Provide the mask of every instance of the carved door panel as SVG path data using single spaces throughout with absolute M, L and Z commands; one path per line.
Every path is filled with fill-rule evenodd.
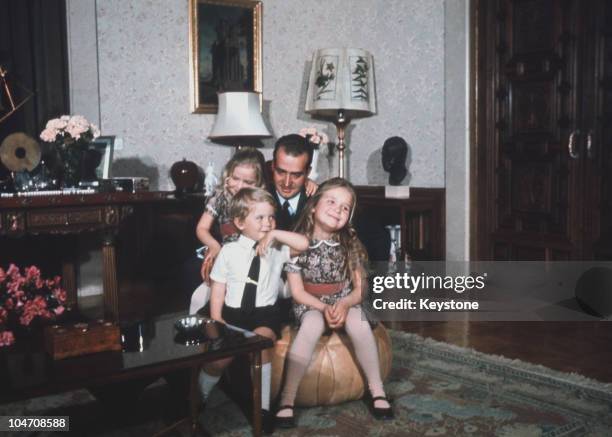
M 590 258 L 601 233 L 598 206 L 604 175 L 602 163 L 603 150 L 599 150 L 597 157 L 587 158 L 587 139 L 610 137 L 602 122 L 594 123 L 605 104 L 594 105 L 595 96 L 604 101 L 605 94 L 594 79 L 595 59 L 601 44 L 597 27 L 605 25 L 605 18 L 595 18 L 604 7 L 602 2 L 584 2 L 577 0 L 489 0 L 478 2 L 479 38 L 478 70 L 479 74 L 478 159 L 478 245 L 477 256 L 481 259 L 557 260 Z
M 585 63 L 593 65 L 593 74 L 583 76 L 583 128 L 585 137 L 584 152 L 585 176 L 585 195 L 587 207 L 584 211 L 585 244 L 588 249 L 592 248 L 592 256 L 596 259 L 612 259 L 612 4 L 607 0 L 588 1 L 584 6 L 589 9 L 586 15 L 585 27 L 587 34 L 585 41 Z M 590 255 L 587 249 L 586 255 Z

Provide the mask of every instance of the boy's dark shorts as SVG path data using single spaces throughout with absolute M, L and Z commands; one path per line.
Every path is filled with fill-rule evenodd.
M 230 307 L 224 304 L 222 311 L 222 317 L 229 324 L 251 331 L 259 327 L 267 327 L 273 331 L 278 338 L 280 338 L 282 317 L 280 309 L 278 304 L 262 307 L 257 307 L 250 313 L 246 313 L 240 308 L 236 308 Z

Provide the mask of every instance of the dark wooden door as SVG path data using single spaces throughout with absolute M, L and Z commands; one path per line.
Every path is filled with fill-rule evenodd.
M 585 27 L 586 31 L 585 46 L 585 63 L 593 67 L 593 73 L 584 75 L 582 79 L 583 87 L 583 97 L 582 101 L 583 115 L 582 125 L 586 136 L 585 141 L 585 189 L 586 207 L 583 212 L 586 235 L 585 243 L 586 247 L 585 255 L 598 259 L 612 260 L 612 3 L 607 0 L 581 2 L 586 10 Z
M 507 260 L 562 260 L 604 257 L 609 245 L 606 241 L 612 227 L 610 223 L 610 131 L 605 120 L 610 117 L 610 68 L 612 49 L 610 45 L 610 8 L 605 0 L 485 0 L 476 2 L 477 56 L 476 144 L 475 148 L 476 172 L 473 179 L 476 195 L 475 258 Z

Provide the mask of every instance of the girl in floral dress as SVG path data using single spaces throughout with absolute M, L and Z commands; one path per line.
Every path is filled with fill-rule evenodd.
M 196 227 L 196 234 L 199 240 L 205 245 L 198 250 L 198 255 L 204 259 L 201 269 L 201 274 L 204 281 L 194 292 L 191 299 L 189 314 L 194 314 L 208 302 L 210 294 L 210 281 L 209 274 L 222 244 L 236 240 L 240 234 L 229 216 L 229 204 L 232 198 L 242 187 L 254 187 L 265 188 L 264 172 L 265 160 L 263 154 L 255 148 L 247 147 L 239 150 L 235 153 L 225 166 L 221 183 L 212 196 L 208 200 L 205 211 L 202 215 Z M 220 243 L 212 236 L 211 230 L 216 221 L 219 226 L 222 242 Z
M 310 247 L 285 267 L 294 302 L 294 312 L 300 328 L 289 350 L 287 374 L 276 419 L 277 426 L 288 428 L 295 426 L 293 406 L 299 384 L 309 365 L 317 342 L 327 327 L 334 329 L 344 328 L 353 343 L 357 359 L 366 377 L 371 397 L 369 406 L 376 419 L 393 419 L 393 412 L 385 394 L 381 378 L 377 348 L 373 333 L 360 305 L 362 298 L 362 288 L 366 287 L 365 263 L 367 255 L 350 222 L 355 206 L 356 196 L 352 184 L 341 178 L 333 178 L 321 184 L 318 190 L 308 201 L 296 226 L 296 231 L 303 233 L 311 240 Z

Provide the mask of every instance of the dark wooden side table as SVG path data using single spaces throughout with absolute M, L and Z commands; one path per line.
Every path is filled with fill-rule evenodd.
M 105 317 L 111 320 L 119 320 L 119 303 L 115 243 L 115 239 L 121 223 L 131 214 L 138 205 L 142 205 L 176 200 L 172 192 L 140 192 L 136 193 L 106 193 L 63 195 L 46 195 L 31 197 L 0 198 L 0 236 L 9 237 L 20 237 L 26 235 L 42 235 L 46 234 L 67 235 L 88 232 L 99 232 L 102 236 L 101 241 L 103 265 L 103 287 L 105 311 Z M 63 285 L 67 291 L 69 303 L 77 303 L 76 271 L 73 257 L 67 256 L 62 261 Z
M 385 198 L 385 190 L 383 186 L 356 186 L 359 212 L 367 214 L 374 214 L 387 224 L 399 224 L 401 229 L 401 258 L 407 257 L 417 260 L 443 260 L 445 256 L 445 188 L 427 188 L 411 187 L 409 199 Z
M 144 331 L 137 343 L 144 346 L 134 351 L 110 351 L 59 360 L 54 360 L 42 350 L 42 345 L 35 342 L 27 342 L 0 349 L 0 404 L 78 389 L 102 387 L 112 383 L 150 377 L 158 377 L 182 369 L 190 369 L 191 374 L 190 397 L 190 414 L 188 418 L 193 436 L 199 432 L 198 419 L 200 407 L 200 396 L 198 382 L 199 370 L 204 363 L 219 359 L 244 355 L 249 356 L 253 380 L 252 394 L 253 398 L 253 432 L 255 436 L 261 436 L 261 351 L 274 346 L 272 340 L 249 332 L 238 331 L 221 324 L 215 324 L 217 333 L 221 334 L 213 340 L 196 345 L 186 345 L 178 341 L 173 323 L 185 314 L 176 313 L 157 317 L 146 322 L 150 329 Z M 180 421 L 161 431 L 157 435 L 165 434 L 185 421 Z

